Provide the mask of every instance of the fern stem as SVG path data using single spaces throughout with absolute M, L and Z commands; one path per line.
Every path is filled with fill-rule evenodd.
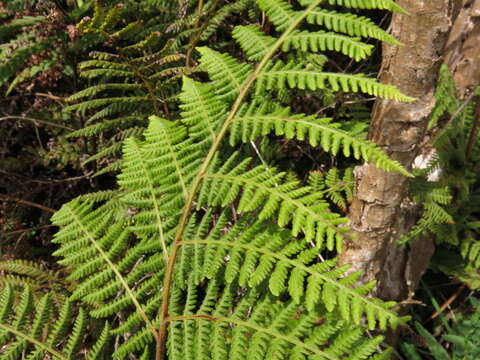
M 207 15 L 207 17 L 204 21 L 200 29 L 193 35 L 189 41 L 190 47 L 187 52 L 186 62 L 186 66 L 191 66 L 192 55 L 195 48 L 203 33 L 210 23 L 210 21 L 214 14 L 216 8 L 219 4 L 221 0 L 215 0 L 212 6 Z M 199 27 L 201 16 L 201 12 L 203 9 L 203 0 L 201 0 L 198 5 L 197 11 L 199 15 L 196 22 L 195 27 Z
M 269 335 L 273 338 L 283 340 L 290 343 L 294 345 L 305 349 L 315 354 L 327 359 L 334 360 L 341 360 L 332 353 L 328 353 L 320 350 L 319 349 L 304 342 L 299 341 L 289 336 L 280 333 L 270 328 L 264 328 L 259 326 L 252 322 L 245 321 L 231 317 L 225 317 L 213 316 L 198 314 L 200 315 L 184 315 L 167 318 L 166 321 L 170 322 L 175 321 L 198 320 L 208 320 L 212 321 L 225 322 L 248 328 L 258 332 L 262 332 Z
M 0 328 L 1 328 L 6 331 L 12 333 L 18 337 L 22 338 L 35 345 L 50 353 L 58 359 L 63 360 L 68 360 L 68 358 L 63 354 L 59 352 L 45 344 L 30 336 L 7 325 L 0 323 Z
M 156 350 L 156 360 L 163 360 L 165 357 L 165 347 L 167 335 L 167 328 L 168 324 L 166 320 L 169 314 L 169 300 L 173 277 L 173 269 L 180 244 L 193 203 L 205 174 L 227 131 L 249 91 L 265 66 L 278 49 L 280 48 L 289 35 L 307 16 L 310 12 L 320 4 L 324 0 L 318 0 L 310 4 L 307 9 L 298 16 L 290 25 L 265 55 L 253 72 L 245 81 L 241 88 L 240 92 L 233 105 L 230 112 L 211 147 L 198 173 L 192 183 L 190 190 L 190 194 L 183 208 L 176 234 L 171 254 L 168 260 L 163 287 L 163 293 L 162 304 L 160 310 L 161 316 L 161 320 Z

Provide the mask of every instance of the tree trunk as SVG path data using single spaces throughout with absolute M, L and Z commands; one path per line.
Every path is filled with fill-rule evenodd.
M 407 169 L 411 169 L 414 160 L 428 141 L 425 136 L 428 117 L 434 105 L 434 92 L 440 64 L 456 8 L 453 0 L 398 0 L 398 4 L 408 11 L 410 15 L 394 14 L 392 21 L 392 32 L 404 45 L 400 47 L 384 45 L 382 66 L 380 77 L 382 82 L 395 85 L 404 93 L 418 99 L 410 104 L 378 99 L 374 106 L 369 134 L 369 139 L 383 148 L 390 157 L 398 161 Z M 396 242 L 402 234 L 406 233 L 416 220 L 415 207 L 407 197 L 408 179 L 402 175 L 383 171 L 370 163 L 356 168 L 356 196 L 351 205 L 349 216 L 353 237 L 347 241 L 345 249 L 340 258 L 342 263 L 351 263 L 355 271 L 359 269 L 364 271 L 364 281 L 378 280 L 376 295 L 385 299 L 401 300 L 411 296 L 433 253 L 434 247 L 431 239 L 424 239 L 411 243 L 409 249 L 396 247 Z

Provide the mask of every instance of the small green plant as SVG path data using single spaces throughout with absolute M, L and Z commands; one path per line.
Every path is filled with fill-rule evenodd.
M 446 328 L 446 333 L 442 335 L 442 339 L 441 343 L 418 322 L 414 323 L 419 335 L 424 339 L 432 357 L 436 360 L 477 360 L 480 356 L 480 345 L 477 340 L 480 335 L 480 301 L 472 296 L 468 298 L 474 310 L 472 314 L 457 314 L 456 319 L 451 327 Z M 410 343 L 403 343 L 402 348 L 408 359 L 417 360 L 422 359 L 417 347 Z M 448 345 L 450 351 L 445 350 Z

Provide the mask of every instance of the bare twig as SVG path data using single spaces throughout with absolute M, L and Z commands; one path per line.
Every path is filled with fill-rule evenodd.
M 22 204 L 40 209 L 51 213 L 55 213 L 57 210 L 50 208 L 40 204 L 29 201 L 22 199 L 6 195 L 0 194 L 0 199 L 2 199 L 8 201 L 12 201 L 17 202 Z
M 473 148 L 477 134 L 478 130 L 478 124 L 480 120 L 480 96 L 476 96 L 476 104 L 475 115 L 470 133 L 467 144 L 466 149 L 466 158 L 468 158 Z
M 37 126 L 39 125 L 37 124 L 42 124 L 56 127 L 72 131 L 75 130 L 75 129 L 62 125 L 47 121 L 28 117 L 20 116 L 5 116 L 0 118 L 0 121 L 9 120 L 24 120 L 32 122 Z

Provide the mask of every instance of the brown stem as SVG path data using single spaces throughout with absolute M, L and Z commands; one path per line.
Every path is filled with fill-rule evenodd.
M 466 284 L 462 284 L 452 296 L 444 302 L 440 308 L 425 321 L 428 322 L 434 319 L 440 315 L 452 302 L 456 299 L 465 288 L 466 286 Z
M 189 42 L 190 45 L 188 51 L 187 50 L 186 67 L 191 66 L 191 63 L 193 52 L 205 29 L 206 29 L 209 24 L 213 14 L 216 8 L 219 4 L 221 0 L 215 0 L 215 1 L 211 9 L 207 15 L 207 17 L 200 29 L 192 36 Z M 200 2 L 197 10 L 199 14 L 196 25 L 194 26 L 198 27 L 199 23 L 200 23 L 201 13 L 203 6 L 199 6 L 204 3 Z
M 45 206 L 40 204 L 29 201 L 22 199 L 6 195 L 0 194 L 0 199 L 2 199 L 8 201 L 12 201 L 17 202 L 22 204 L 40 209 L 51 213 L 55 213 L 57 210 Z
M 473 146 L 474 145 L 478 130 L 478 124 L 480 120 L 480 96 L 476 96 L 476 104 L 475 115 L 469 137 L 466 148 L 466 158 L 468 158 L 470 153 L 472 152 Z

